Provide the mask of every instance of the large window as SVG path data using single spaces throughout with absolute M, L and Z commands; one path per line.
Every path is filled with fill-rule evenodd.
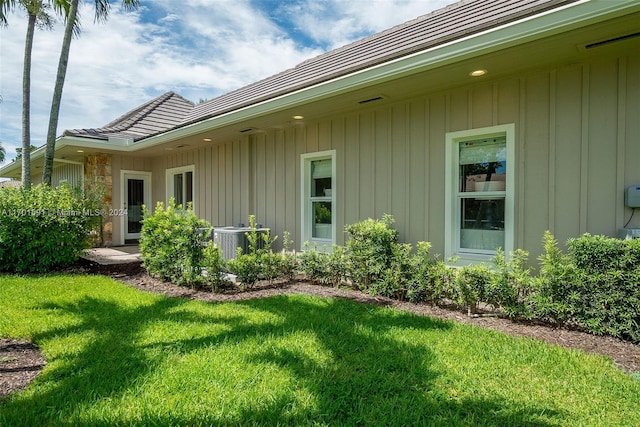
M 169 169 L 166 171 L 167 185 L 167 201 L 172 197 L 174 198 L 177 205 L 182 205 L 185 209 L 189 202 L 193 202 L 194 192 L 194 165 Z
M 514 125 L 504 125 L 447 134 L 447 163 L 446 198 L 446 233 L 445 252 L 447 257 L 455 256 L 460 258 L 463 262 L 481 260 L 492 257 L 500 247 L 507 253 L 513 250 L 514 230 L 514 203 L 513 198 L 514 188 L 514 152 Z
M 330 248 L 335 241 L 335 150 L 302 155 L 301 159 L 302 181 L 302 242 L 316 243 L 319 248 L 326 246 Z

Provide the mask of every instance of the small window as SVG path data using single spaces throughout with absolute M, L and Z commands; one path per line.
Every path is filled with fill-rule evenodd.
M 331 247 L 335 240 L 335 151 L 329 151 L 318 153 L 306 154 L 302 156 L 302 226 L 302 243 L 307 242 L 316 243 L 319 247 L 326 246 Z
M 194 165 L 170 169 L 167 170 L 167 201 L 173 197 L 175 201 L 176 205 L 181 205 L 186 208 L 187 204 L 194 201 L 194 190 L 193 186 L 194 176 Z
M 514 234 L 513 217 L 514 213 L 513 190 L 514 182 L 513 165 L 514 125 L 507 125 L 447 134 L 447 166 L 446 194 L 448 201 L 446 207 L 446 257 L 456 256 L 464 260 L 481 260 L 493 256 L 500 247 L 507 253 L 513 249 L 513 238 Z

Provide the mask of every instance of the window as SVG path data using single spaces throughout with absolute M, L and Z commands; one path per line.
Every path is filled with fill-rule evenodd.
M 463 262 L 479 261 L 492 257 L 500 247 L 508 254 L 514 248 L 514 228 L 514 125 L 504 125 L 487 128 L 448 133 L 447 138 L 446 181 L 445 186 L 447 201 L 445 209 L 446 232 L 445 253 L 447 257 L 456 256 Z
M 169 169 L 166 171 L 167 183 L 167 202 L 172 197 L 174 198 L 177 205 L 181 205 L 186 208 L 187 204 L 193 201 L 194 190 L 193 186 L 194 178 L 194 165 Z
M 316 153 L 301 155 L 302 183 L 302 244 L 307 241 L 318 244 L 319 249 L 325 245 L 329 248 L 335 241 L 335 150 Z

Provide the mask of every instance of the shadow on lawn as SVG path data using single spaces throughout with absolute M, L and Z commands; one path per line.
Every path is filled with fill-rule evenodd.
M 285 369 L 298 381 L 297 389 L 309 390 L 315 402 L 306 410 L 297 403 L 296 390 L 279 394 L 277 399 L 269 404 L 263 402 L 249 403 L 241 412 L 217 417 L 212 413 L 194 413 L 187 417 L 174 414 L 158 414 L 158 409 L 140 408 L 140 417 L 134 425 L 272 425 L 277 422 L 282 425 L 481 425 L 555 425 L 544 420 L 562 417 L 552 408 L 521 405 L 496 399 L 475 399 L 453 400 L 433 383 L 440 374 L 432 369 L 435 356 L 428 346 L 407 341 L 397 333 L 388 333 L 393 328 L 424 331 L 451 328 L 450 323 L 338 299 L 332 300 L 304 299 L 279 296 L 266 299 L 236 303 L 249 309 L 265 311 L 277 315 L 281 322 L 256 324 L 241 315 L 210 317 L 189 312 L 176 313 L 176 309 L 189 302 L 179 299 L 161 298 L 146 306 L 129 309 L 114 302 L 86 297 L 74 304 L 42 307 L 56 311 L 73 313 L 83 320 L 77 325 L 51 330 L 33 339 L 37 342 L 59 339 L 75 334 L 92 334 L 92 340 L 76 353 L 70 352 L 66 360 L 55 360 L 56 367 L 47 371 L 39 381 L 46 386 L 29 398 L 19 396 L 0 404 L 0 421 L 25 424 L 83 423 L 77 417 L 83 408 L 105 399 L 119 399 L 122 393 L 141 384 L 167 358 L 162 348 L 171 347 L 185 354 L 229 340 L 241 343 L 245 339 L 261 336 L 273 338 L 299 332 L 313 331 L 314 337 L 330 355 L 330 363 L 316 363 L 299 350 L 274 345 L 264 346 L 246 358 L 246 369 L 266 363 Z M 178 339 L 144 346 L 140 342 L 140 333 L 149 323 L 179 315 L 184 322 L 223 322 L 228 330 L 215 335 L 185 340 Z M 131 425 L 131 420 L 116 420 L 115 424 Z M 86 425 L 101 425 L 93 420 Z M 114 425 L 113 420 L 102 425 Z

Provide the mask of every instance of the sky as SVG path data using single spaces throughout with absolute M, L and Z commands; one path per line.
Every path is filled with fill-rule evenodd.
M 132 12 L 121 10 L 121 1 L 113 1 L 108 21 L 95 23 L 93 1 L 81 0 L 80 17 L 82 26 L 80 36 L 73 39 L 64 88 L 57 135 L 68 129 L 100 127 L 140 105 L 168 91 L 173 91 L 194 102 L 212 98 L 278 73 L 310 58 L 451 4 L 456 0 L 163 0 L 140 0 L 140 7 Z M 18 7 L 8 18 L 8 26 L 0 29 L 0 143 L 6 150 L 5 164 L 15 158 L 16 148 L 21 147 L 22 75 L 27 19 L 26 12 Z M 36 30 L 32 54 L 31 89 L 31 144 L 39 147 L 44 144 L 64 26 L 59 19 L 52 30 Z

